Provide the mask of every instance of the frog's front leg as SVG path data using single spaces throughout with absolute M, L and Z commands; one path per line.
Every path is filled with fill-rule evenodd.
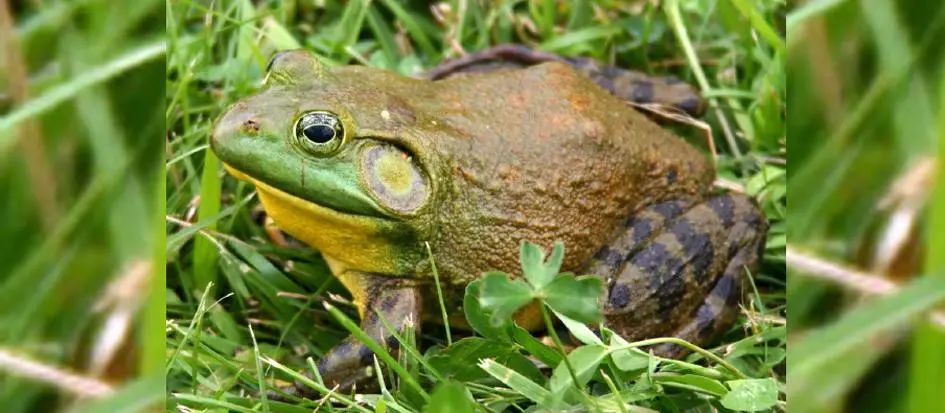
M 628 340 L 668 336 L 674 336 L 704 346 L 730 326 L 737 313 L 737 305 L 741 295 L 741 281 L 745 271 L 756 269 L 763 249 L 766 230 L 766 223 L 761 212 L 751 199 L 741 195 L 723 194 L 694 205 L 679 201 L 670 201 L 648 207 L 627 221 L 626 228 L 616 235 L 611 243 L 599 251 L 591 265 L 591 273 L 605 275 L 609 289 L 604 308 L 607 325 Z M 681 347 L 666 345 L 655 348 L 657 355 L 679 357 L 687 352 Z
M 399 343 L 384 322 L 397 329 L 398 334 L 403 334 L 408 328 L 415 332 L 419 331 L 420 324 L 421 296 L 419 289 L 408 280 L 380 276 L 368 274 L 347 272 L 339 277 L 352 294 L 361 316 L 360 328 L 379 344 L 383 345 L 390 351 L 396 353 L 399 348 Z M 317 368 L 324 381 L 330 387 L 337 386 L 341 389 L 348 389 L 373 377 L 373 351 L 357 339 L 348 337 L 319 359 Z

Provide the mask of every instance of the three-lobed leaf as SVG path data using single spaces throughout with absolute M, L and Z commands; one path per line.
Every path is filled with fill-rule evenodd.
M 557 312 L 577 321 L 585 323 L 596 323 L 602 318 L 598 299 L 602 292 L 602 284 L 599 278 L 591 276 L 574 277 L 570 276 L 559 276 L 542 290 L 541 294 L 547 305 Z
M 541 290 L 553 281 L 558 274 L 563 263 L 564 251 L 564 244 L 560 241 L 556 241 L 553 246 L 552 250 L 546 262 L 544 257 L 544 253 L 539 245 L 527 241 L 523 241 L 520 248 L 520 262 L 523 272 L 524 277 L 533 288 L 537 291 Z
M 491 320 L 492 312 L 482 308 L 480 301 L 480 288 L 483 280 L 479 279 L 469 283 L 466 288 L 463 303 L 463 309 L 467 322 L 472 329 L 483 337 L 503 341 L 511 341 L 509 335 L 505 326 L 496 326 L 492 325 Z
M 507 274 L 499 272 L 491 272 L 486 274 L 481 283 L 480 288 L 481 292 L 479 302 L 483 310 L 491 312 L 490 323 L 494 326 L 499 326 L 508 323 L 514 313 L 533 299 L 532 288 L 521 279 L 511 279 Z

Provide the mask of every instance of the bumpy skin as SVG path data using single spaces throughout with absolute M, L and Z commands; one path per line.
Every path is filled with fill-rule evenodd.
M 547 246 L 562 239 L 568 249 L 562 270 L 598 274 L 610 286 L 602 302 L 610 326 L 629 338 L 676 335 L 702 343 L 730 323 L 739 294 L 740 273 L 756 265 L 765 230 L 764 219 L 750 200 L 734 195 L 708 196 L 715 173 L 705 157 L 680 139 L 668 133 L 566 63 L 551 61 L 522 69 L 472 73 L 436 81 L 413 79 L 366 67 L 323 68 L 308 51 L 288 51 L 273 58 L 265 89 L 234 104 L 218 121 L 210 143 L 232 174 L 255 184 L 267 213 L 287 232 L 322 252 L 333 272 L 351 292 L 361 312 L 363 328 L 379 342 L 391 344 L 391 336 L 376 315 L 382 315 L 392 327 L 418 326 L 422 316 L 436 313 L 431 286 L 432 279 L 424 242 L 432 246 L 450 313 L 460 317 L 463 287 L 487 269 L 518 273 L 518 245 L 525 239 Z M 370 353 L 362 344 L 349 339 L 321 359 L 319 368 L 328 383 L 347 385 L 363 377 Z M 331 114 L 343 128 L 331 152 L 300 133 L 296 124 L 313 110 Z M 678 349 L 662 348 L 661 354 L 678 355 Z

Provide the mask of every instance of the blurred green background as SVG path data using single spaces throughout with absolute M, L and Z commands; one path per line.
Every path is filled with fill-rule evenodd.
M 786 143 L 785 139 L 784 2 L 764 0 L 596 1 L 517 0 L 491 1 L 238 1 L 168 1 L 168 59 L 166 117 L 169 139 L 167 165 L 168 374 L 168 409 L 179 403 L 195 409 L 258 408 L 292 412 L 317 407 L 317 402 L 294 400 L 286 405 L 260 396 L 260 390 L 286 384 L 287 376 L 277 372 L 255 352 L 298 370 L 309 369 L 304 357 L 317 357 L 348 334 L 322 307 L 321 302 L 343 303 L 346 293 L 328 272 L 319 255 L 304 246 L 275 244 L 265 228 L 253 187 L 227 176 L 206 143 L 213 122 L 228 104 L 259 89 L 267 62 L 274 51 L 303 47 L 313 51 L 329 64 L 368 64 L 416 77 L 443 60 L 500 43 L 516 42 L 567 56 L 591 57 L 607 63 L 657 74 L 673 74 L 695 85 L 718 104 L 704 119 L 712 129 L 721 184 L 756 195 L 772 225 L 762 268 L 753 278 L 758 288 L 746 297 L 739 322 L 714 349 L 751 376 L 767 379 L 774 406 L 784 390 L 785 283 Z M 685 384 L 620 389 L 637 404 L 660 410 L 720 410 L 718 382 L 698 375 Z M 487 381 L 465 380 L 459 389 L 470 392 L 481 404 L 514 411 L 530 403 L 521 393 Z M 421 410 L 409 388 L 388 382 L 392 391 L 383 395 L 357 395 L 369 408 Z M 421 351 L 441 350 L 448 344 L 441 329 L 432 327 L 423 333 Z M 691 126 L 668 125 L 706 153 L 706 133 Z M 595 400 L 612 404 L 614 396 L 604 382 L 596 382 Z M 405 363 L 417 370 L 426 389 L 434 392 L 435 385 L 412 357 Z M 478 363 L 477 352 L 450 362 L 467 368 Z M 656 379 L 669 381 L 678 375 L 670 369 Z M 349 306 L 340 306 L 351 317 L 357 317 Z M 203 294 L 209 281 L 216 287 Z
M 0 218 L 0 260 L 4 267 L 0 274 L 0 411 L 11 412 L 83 411 L 100 412 L 137 411 L 162 399 L 164 343 L 163 194 L 163 112 L 165 53 L 163 3 L 155 0 L 135 1 L 80 0 L 74 1 L 0 1 Z
M 792 110 L 788 118 L 788 133 L 791 139 L 788 189 L 793 200 L 787 225 L 790 244 L 788 298 L 791 305 L 789 345 L 789 410 L 801 412 L 940 412 L 945 391 L 945 324 L 940 314 L 926 314 L 945 294 L 945 181 L 941 178 L 945 130 L 945 86 L 942 46 L 945 41 L 945 3 L 935 0 L 811 1 L 793 1 L 788 16 L 788 97 Z

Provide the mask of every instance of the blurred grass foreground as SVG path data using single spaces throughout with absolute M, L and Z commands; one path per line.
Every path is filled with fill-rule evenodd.
M 0 1 L 0 218 L 0 259 L 5 269 L 0 271 L 0 412 L 45 412 L 52 411 L 103 412 L 136 411 L 162 400 L 164 356 L 163 201 L 163 114 L 165 52 L 163 3 L 159 1 Z
M 945 317 L 939 309 L 945 297 L 945 180 L 941 176 L 945 158 L 945 25 L 945 2 L 886 0 L 864 1 L 810 1 L 797 1 L 788 16 L 788 73 L 790 78 L 788 131 L 792 144 L 790 150 L 789 190 L 793 200 L 788 222 L 788 299 L 791 304 L 788 377 L 791 412 L 940 412 L 945 391 Z

